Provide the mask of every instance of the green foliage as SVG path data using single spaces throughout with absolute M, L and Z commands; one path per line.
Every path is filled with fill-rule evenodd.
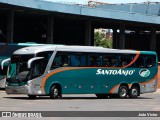
M 112 48 L 112 38 L 105 38 L 105 35 L 99 32 L 95 32 L 94 35 L 94 46 L 101 46 L 107 48 Z

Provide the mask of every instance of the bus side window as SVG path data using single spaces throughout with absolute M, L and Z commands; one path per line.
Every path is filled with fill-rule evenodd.
M 92 54 L 88 56 L 88 66 L 101 66 L 102 64 L 102 56 L 97 54 Z
M 32 64 L 33 68 L 32 67 L 33 71 L 32 70 L 33 74 L 32 72 L 32 78 L 35 78 L 44 74 L 45 70 L 46 67 L 44 62 L 46 61 L 43 59 L 42 60 L 38 60 L 33 62 Z M 22 76 L 21 76 L 22 78 L 24 73 L 22 71 Z M 25 75 L 27 72 L 27 71 L 25 71 Z M 28 72 L 29 72 L 30 71 L 28 71 Z M 20 76 L 19 75 L 19 77 L 20 77 Z
M 56 68 L 69 66 L 69 57 L 68 53 L 64 53 L 66 52 L 62 53 L 64 52 L 57 52 L 56 56 L 55 57 L 51 66 L 51 70 Z
M 86 55 L 83 53 L 72 53 L 71 56 L 71 66 L 86 66 Z
M 149 67 L 147 68 L 154 66 L 156 62 L 156 57 L 154 56 L 146 56 L 146 67 Z
M 117 67 L 118 65 L 118 56 L 114 55 L 110 57 L 110 66 L 113 67 Z
M 36 56 L 39 57 L 44 57 L 44 59 L 47 63 L 48 62 L 53 52 L 54 51 L 47 51 L 38 53 L 37 54 Z
M 81 66 L 86 66 L 86 55 L 82 55 L 81 58 Z
M 106 66 L 113 67 L 118 66 L 118 55 L 114 54 L 106 54 L 108 55 L 104 55 L 103 58 L 103 65 Z
M 141 56 L 136 60 L 135 65 L 136 67 L 141 68 L 145 67 L 144 60 L 144 58 L 145 57 Z
M 51 67 L 58 67 L 62 66 L 62 56 L 60 55 L 56 55 L 56 57 L 55 57 L 52 65 L 54 65 Z
M 71 66 L 80 66 L 80 56 L 74 55 L 72 53 L 71 58 Z
M 110 60 L 109 56 L 105 55 L 103 59 L 103 65 L 106 66 L 110 66 L 109 58 Z
M 120 58 L 120 66 L 124 67 L 124 66 L 128 65 L 131 61 L 131 58 L 133 58 L 129 55 L 121 55 Z
M 69 66 L 69 59 L 70 59 L 68 55 L 64 56 L 62 56 L 62 67 L 66 67 Z

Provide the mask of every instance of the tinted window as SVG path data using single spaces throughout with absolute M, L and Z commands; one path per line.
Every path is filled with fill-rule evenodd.
M 125 54 L 121 54 L 120 57 L 120 61 L 119 59 L 120 63 L 120 66 L 123 67 L 127 65 L 131 62 L 132 58 L 132 56 L 130 55 Z
M 155 65 L 156 63 L 156 56 L 154 55 L 150 55 L 145 57 L 146 63 L 146 67 L 151 67 Z
M 92 54 L 88 54 L 88 66 L 101 66 L 102 64 L 102 55 L 100 54 L 96 54 L 90 53 Z
M 135 63 L 135 67 L 141 68 L 145 67 L 145 64 L 144 59 L 145 61 L 144 57 L 145 56 L 139 56 Z
M 40 76 L 44 74 L 46 67 L 46 61 L 44 59 L 40 59 L 40 60 L 33 61 L 32 66 L 32 79 Z
M 41 52 L 37 53 L 36 57 L 44 57 L 44 60 L 48 62 L 53 52 L 51 51 L 44 51 L 46 52 Z
M 57 52 L 57 53 L 54 59 L 52 64 L 51 69 L 54 69 L 60 67 L 64 67 L 69 66 L 70 62 L 68 61 L 70 61 L 70 57 L 68 53 L 66 52 Z
M 135 67 L 142 68 L 146 67 L 147 68 L 154 66 L 156 63 L 156 56 L 154 55 L 141 55 L 136 61 L 135 63 Z
M 106 54 L 90 53 L 86 53 L 70 52 L 57 52 L 57 53 L 53 61 L 51 68 L 52 69 L 60 67 L 64 67 L 69 66 L 73 67 L 86 66 L 100 66 L 117 67 L 123 67 L 131 63 L 132 60 L 134 59 L 135 55 L 129 54 L 114 54 L 110 53 Z M 135 63 L 128 67 L 136 67 L 141 68 L 146 67 L 150 67 L 154 65 L 156 61 L 156 56 L 150 55 L 141 55 L 135 62 Z
M 86 54 L 84 53 L 71 53 L 70 56 L 71 60 L 70 58 L 71 62 L 71 66 L 86 66 Z
M 105 66 L 114 67 L 118 66 L 118 55 L 116 54 L 107 54 L 103 56 L 103 65 Z

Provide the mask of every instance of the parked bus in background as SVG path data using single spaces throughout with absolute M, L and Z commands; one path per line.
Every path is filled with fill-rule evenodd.
M 49 98 L 55 99 L 62 96 L 62 94 L 95 94 L 99 98 L 106 98 L 111 95 L 116 94 L 121 98 L 125 98 L 128 96 L 131 98 L 137 98 L 140 94 L 144 93 L 155 92 L 157 88 L 157 79 L 158 65 L 157 56 L 156 52 L 148 51 L 125 50 L 111 49 L 100 47 L 74 46 L 67 46 L 62 45 L 58 46 L 36 46 L 23 48 L 16 51 L 12 55 L 7 76 L 6 89 L 6 94 L 25 94 L 32 98 L 36 98 L 36 96 L 47 95 L 51 96 Z
M 35 45 L 39 45 L 41 44 L 31 43 L 16 43 L 18 44 L 14 43 L 16 44 L 10 43 L 8 44 L 4 43 L 0 43 L 0 88 L 5 88 L 6 75 L 7 73 L 8 62 L 10 59 L 10 58 L 14 51 L 23 47 L 31 46 Z

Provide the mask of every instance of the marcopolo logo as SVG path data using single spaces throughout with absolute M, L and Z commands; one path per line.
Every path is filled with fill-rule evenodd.
M 147 69 L 142 69 L 139 71 L 139 75 L 143 77 L 148 77 L 150 75 L 150 71 Z
M 136 71 L 134 70 L 121 70 L 123 69 L 115 70 L 109 70 L 97 69 L 97 70 L 96 74 L 99 75 L 125 75 L 123 76 L 131 75 Z

